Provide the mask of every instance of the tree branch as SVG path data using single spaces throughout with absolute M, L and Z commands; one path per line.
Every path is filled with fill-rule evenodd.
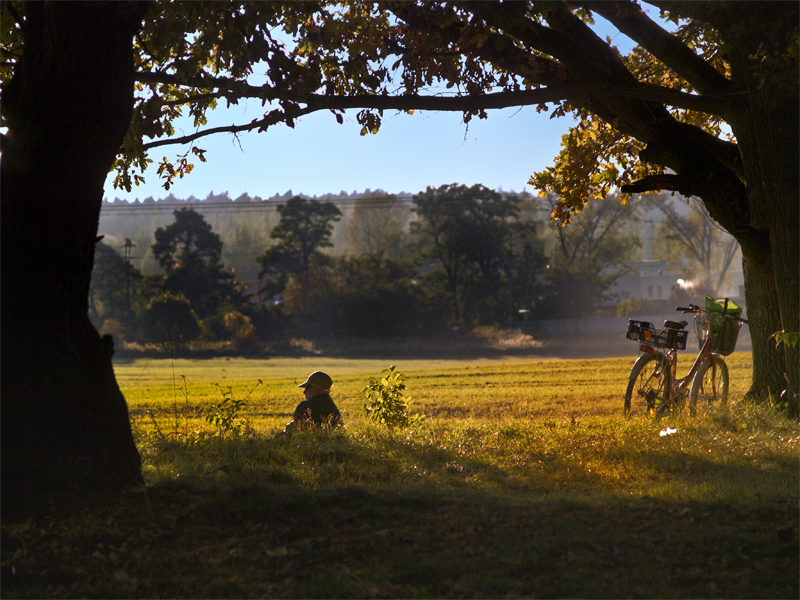
M 484 109 L 497 109 L 554 102 L 566 99 L 571 95 L 588 91 L 583 84 L 566 84 L 555 89 L 551 87 L 512 92 L 498 92 L 478 95 L 460 96 L 426 96 L 414 94 L 398 96 L 360 94 L 352 96 L 311 95 L 307 100 L 308 106 L 314 106 L 318 109 L 334 109 L 365 108 L 381 110 L 423 110 L 446 111 L 470 111 Z
M 731 89 L 732 83 L 704 60 L 698 56 L 682 42 L 650 19 L 635 2 L 625 1 L 615 2 L 592 0 L 578 2 L 583 6 L 603 16 L 622 32 L 683 77 L 701 94 L 722 94 Z
M 308 107 L 304 108 L 296 108 L 290 115 L 285 112 L 278 109 L 272 111 L 259 120 L 255 120 L 248 124 L 224 126 L 205 129 L 189 135 L 150 142 L 142 145 L 141 149 L 145 150 L 168 145 L 189 143 L 206 136 L 218 133 L 238 133 L 244 131 L 248 131 L 257 130 L 262 131 L 273 125 L 282 122 L 289 122 L 290 126 L 293 127 L 292 120 L 297 117 L 313 112 L 318 109 Z M 125 148 L 120 151 L 125 154 Z
M 610 92 L 622 97 L 647 101 L 683 109 L 724 117 L 729 108 L 725 98 L 718 96 L 699 95 L 651 84 L 643 83 L 630 88 L 615 86 Z
M 287 97 L 287 90 L 278 91 L 272 86 L 254 86 L 243 81 L 227 77 L 219 77 L 211 76 L 204 72 L 184 80 L 174 74 L 155 71 L 141 71 L 136 73 L 136 81 L 141 83 L 158 84 L 169 84 L 179 87 L 191 87 L 206 90 L 218 90 L 217 94 L 222 95 L 229 93 L 234 94 L 241 98 L 256 98 L 266 100 L 270 100 Z
M 167 145 L 187 143 L 206 136 L 218 133 L 236 133 L 258 129 L 262 130 L 283 121 L 321 110 L 341 110 L 359 108 L 381 110 L 424 110 L 458 112 L 465 112 L 535 105 L 560 101 L 579 95 L 597 93 L 596 84 L 565 84 L 530 90 L 455 97 L 412 95 L 394 96 L 365 94 L 350 96 L 336 96 L 320 94 L 309 95 L 305 100 L 306 106 L 289 115 L 280 111 L 272 111 L 263 118 L 246 124 L 218 127 L 202 130 L 190 135 L 150 142 L 142 145 L 143 150 Z M 709 112 L 715 107 L 712 100 L 673 90 L 652 86 L 639 85 L 629 90 L 615 88 L 615 93 L 623 97 L 644 99 L 665 102 L 669 99 L 691 105 L 691 109 Z M 193 100 L 222 97 L 229 97 L 225 92 L 206 94 L 164 103 L 168 105 L 187 103 Z M 252 96 L 241 96 L 237 94 L 236 98 L 247 98 Z M 263 100 L 263 94 L 255 97 Z
M 661 174 L 657 175 L 650 175 L 626 185 L 621 186 L 620 191 L 623 193 L 640 193 L 665 190 L 681 192 L 683 182 L 680 176 L 673 174 Z
M 209 100 L 215 100 L 221 98 L 225 98 L 230 100 L 227 92 L 223 91 L 222 92 L 202 94 L 192 95 L 181 99 L 162 102 L 161 105 L 171 107 Z
M 321 110 L 342 110 L 352 108 L 364 108 L 380 110 L 411 110 L 466 111 L 484 109 L 495 109 L 559 101 L 576 92 L 577 87 L 566 86 L 556 90 L 545 89 L 520 92 L 502 92 L 480 96 L 445 97 L 411 95 L 401 96 L 383 96 L 371 95 L 345 96 L 311 95 L 306 98 L 306 107 L 296 109 L 288 113 L 276 109 L 267 114 L 264 118 L 245 124 L 209 128 L 190 135 L 150 142 L 142 145 L 142 150 L 168 145 L 189 143 L 199 138 L 218 133 L 235 133 L 254 130 L 263 130 L 275 124 Z

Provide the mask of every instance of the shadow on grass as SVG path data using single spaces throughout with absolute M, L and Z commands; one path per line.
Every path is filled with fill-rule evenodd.
M 275 437 L 209 442 L 198 448 L 160 448 L 161 460 L 170 460 L 175 476 L 157 481 L 147 489 L 114 496 L 84 495 L 53 498 L 38 507 L 27 522 L 2 526 L 2 597 L 604 597 L 736 597 L 783 598 L 796 596 L 798 578 L 797 497 L 746 505 L 733 502 L 687 502 L 639 495 L 626 498 L 586 472 L 567 475 L 567 464 L 545 453 L 529 455 L 529 470 L 513 471 L 462 454 L 458 449 L 411 443 L 406 437 L 364 432 L 354 435 Z M 747 466 L 718 464 L 694 457 L 679 467 L 650 451 L 639 454 L 639 464 L 665 477 L 697 477 L 704 472 L 712 483 L 740 475 Z

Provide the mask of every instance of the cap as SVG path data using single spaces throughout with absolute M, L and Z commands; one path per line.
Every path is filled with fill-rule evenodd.
M 331 377 L 325 373 L 320 371 L 315 371 L 308 377 L 307 381 L 299 385 L 301 388 L 318 387 L 325 389 L 329 389 L 333 384 Z

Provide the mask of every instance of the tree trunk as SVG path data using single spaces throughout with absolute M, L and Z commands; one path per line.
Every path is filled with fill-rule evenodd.
M 102 339 L 87 319 L 88 295 L 104 181 L 127 130 L 132 115 L 134 75 L 132 39 L 144 13 L 145 4 L 123 2 L 27 2 L 24 55 L 4 93 L 2 108 L 8 129 L 3 145 L 1 172 L 3 201 L 0 228 L 2 251 L 2 487 L 4 513 L 29 492 L 62 490 L 71 487 L 118 487 L 141 482 L 140 458 L 133 440 L 126 403 L 116 382 L 111 361 L 113 350 L 110 336 Z
M 800 348 L 782 347 L 777 353 L 770 337 L 777 331 L 800 332 L 800 169 L 800 146 L 796 135 L 800 126 L 800 97 L 798 93 L 796 73 L 791 73 L 787 80 L 768 81 L 754 68 L 746 80 L 748 88 L 748 103 L 733 129 L 741 149 L 745 179 L 748 183 L 751 224 L 754 228 L 767 232 L 769 237 L 770 263 L 762 262 L 749 272 L 766 286 L 765 273 L 770 272 L 773 278 L 771 297 L 760 293 L 761 286 L 755 288 L 756 296 L 748 289 L 748 314 L 759 304 L 775 312 L 769 329 L 753 339 L 755 360 L 756 344 L 771 345 L 770 356 L 776 360 L 781 372 L 781 381 L 777 386 L 769 385 L 769 392 L 775 396 L 787 388 L 796 396 L 800 391 Z M 742 73 L 751 67 L 749 55 L 736 56 L 733 66 Z M 754 371 L 753 387 L 764 397 L 767 388 L 757 389 L 761 382 Z M 791 409 L 797 410 L 796 399 Z
M 751 387 L 746 395 L 756 401 L 765 400 L 771 396 L 776 397 L 785 386 L 782 352 L 777 350 L 769 338 L 780 326 L 780 311 L 775 286 L 775 280 L 772 267 L 772 254 L 769 249 L 769 243 L 760 248 L 742 247 L 743 258 L 742 262 L 746 297 L 748 325 L 742 327 L 749 327 L 752 343 L 753 369 Z

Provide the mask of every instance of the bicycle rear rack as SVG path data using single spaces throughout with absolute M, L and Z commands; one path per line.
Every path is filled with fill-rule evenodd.
M 656 329 L 651 322 L 635 320 L 630 319 L 626 338 L 654 347 L 682 350 L 686 348 L 689 330 L 683 329 L 668 328 L 662 329 Z

